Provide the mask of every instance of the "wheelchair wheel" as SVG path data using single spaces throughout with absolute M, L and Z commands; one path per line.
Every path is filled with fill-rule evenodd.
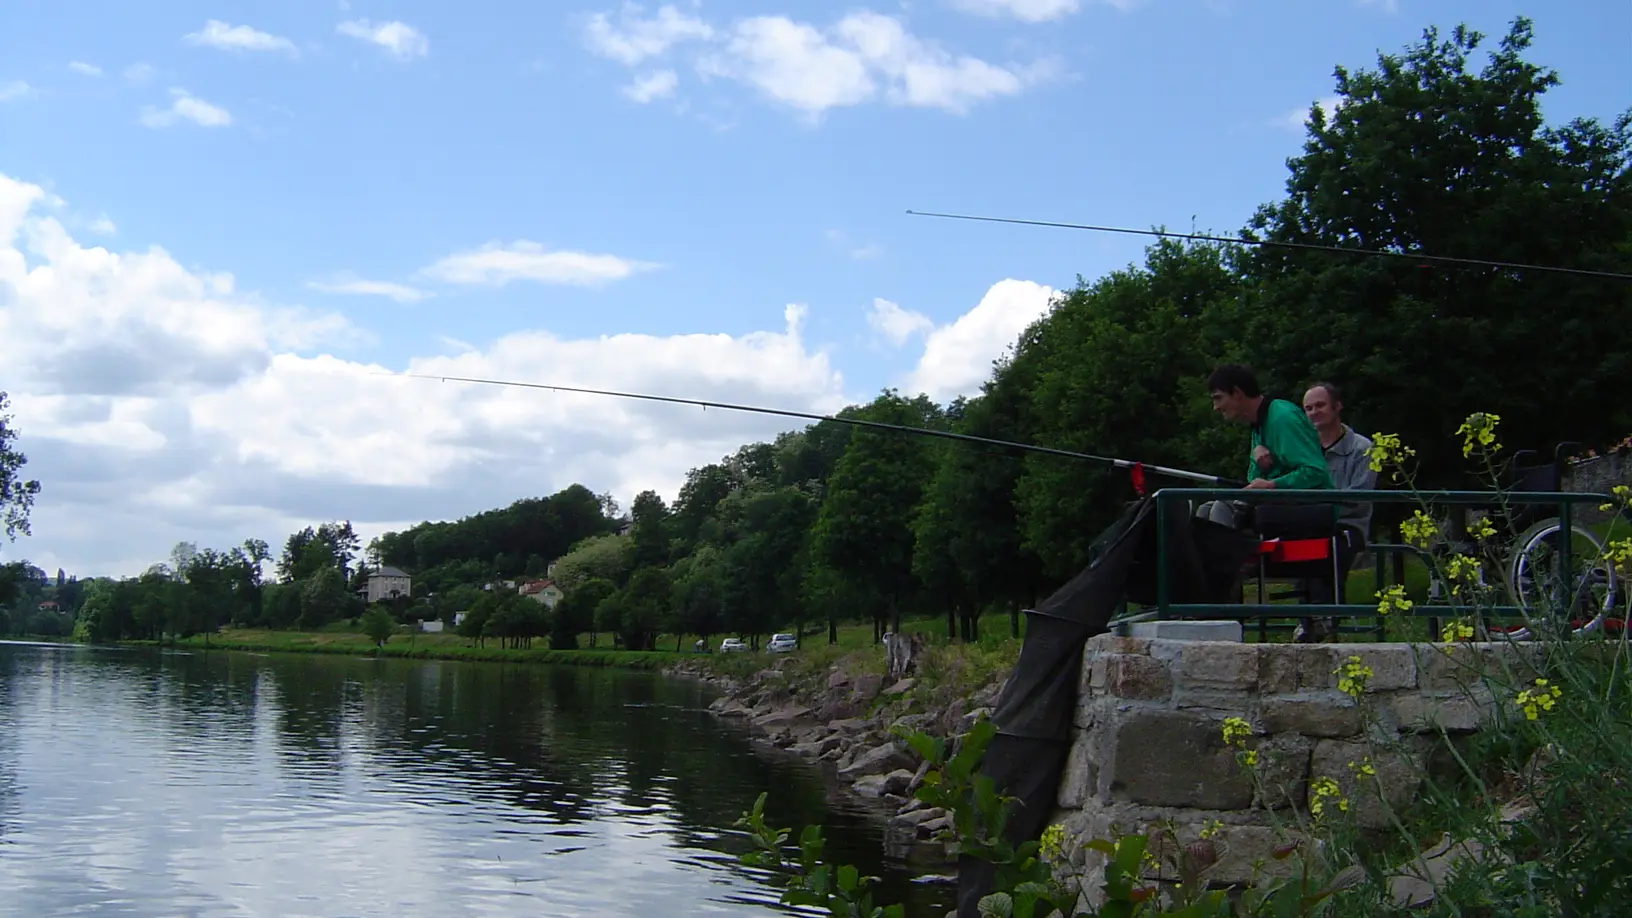
M 1507 632 L 1510 638 L 1522 640 L 1537 636 L 1536 632 L 1545 629 L 1555 633 L 1584 634 L 1599 629 L 1616 606 L 1619 588 L 1613 568 L 1603 561 L 1604 544 L 1587 529 L 1573 525 L 1569 531 L 1570 572 L 1562 571 L 1561 543 L 1565 532 L 1557 518 L 1532 524 L 1514 543 L 1506 571 L 1508 587 L 1513 604 L 1523 609 L 1530 623 Z M 1567 609 L 1559 606 L 1560 588 L 1567 583 Z

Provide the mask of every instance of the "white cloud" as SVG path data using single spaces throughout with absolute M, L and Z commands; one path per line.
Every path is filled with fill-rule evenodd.
M 875 298 L 868 316 L 869 325 L 884 336 L 890 343 L 898 347 L 904 344 L 912 335 L 926 333 L 935 327 L 933 321 L 924 314 L 904 309 L 896 303 L 880 298 Z
M 233 26 L 220 20 L 210 19 L 201 30 L 184 36 L 184 41 L 192 44 L 232 51 L 275 51 L 298 56 L 298 49 L 289 39 L 258 30 L 246 25 Z
M 1312 107 L 1321 107 L 1324 116 L 1329 123 L 1332 116 L 1347 101 L 1338 96 L 1329 96 L 1315 101 L 1311 107 L 1303 107 L 1292 109 L 1273 119 L 1272 123 L 1287 130 L 1302 132 L 1308 123 Z
M 1056 20 L 1075 13 L 1080 7 L 1080 0 L 952 0 L 954 6 L 967 12 L 988 17 L 1010 17 L 1024 22 L 1033 23 Z
M 851 258 L 860 261 L 874 260 L 883 254 L 883 246 L 877 243 L 856 244 L 847 234 L 839 230 L 828 230 L 826 237 L 830 243 Z
M 69 69 L 76 73 L 91 77 L 101 77 L 103 73 L 102 69 L 95 65 L 75 60 L 69 63 Z
M 675 45 L 695 40 L 709 40 L 715 37 L 714 29 L 702 20 L 682 14 L 673 5 L 664 5 L 652 17 L 642 17 L 642 6 L 627 2 L 620 12 L 616 25 L 606 13 L 597 13 L 590 17 L 585 29 L 585 42 L 593 52 L 633 67 L 650 58 L 662 55 Z
M 420 301 L 432 297 L 432 293 L 407 285 L 390 282 L 351 278 L 339 278 L 328 282 L 313 281 L 308 283 L 307 287 L 327 293 L 348 295 L 383 296 L 400 303 L 408 303 Z
M 936 328 L 927 335 L 923 354 L 904 385 L 908 392 L 924 392 L 940 401 L 948 401 L 959 395 L 971 396 L 978 394 L 981 384 L 990 377 L 993 363 L 1016 341 L 1025 328 L 1048 311 L 1056 293 L 1051 288 L 1028 281 L 1006 279 L 993 285 L 975 307 L 948 325 Z
M 117 232 L 117 228 L 114 222 L 104 214 L 90 223 L 88 227 L 90 232 L 100 235 L 112 235 Z
M 35 90 L 30 84 L 21 80 L 13 80 L 6 82 L 0 82 L 0 102 L 12 101 L 28 97 L 34 94 Z
M 168 109 L 159 109 L 145 105 L 139 117 L 140 124 L 152 128 L 164 128 L 183 120 L 207 127 L 219 127 L 231 125 L 233 121 L 231 114 L 225 109 L 198 98 L 181 88 L 171 88 L 172 103 Z
M 535 242 L 519 240 L 507 246 L 493 241 L 477 249 L 453 254 L 440 259 L 419 272 L 422 277 L 458 284 L 502 286 L 516 280 L 523 280 L 554 284 L 589 286 L 624 279 L 638 272 L 654 269 L 657 265 L 611 255 L 547 249 Z
M 4 546 L 5 555 L 84 575 L 138 573 L 182 539 L 221 548 L 255 536 L 278 544 L 291 530 L 327 519 L 351 519 L 367 537 L 406 520 L 454 518 L 579 483 L 627 502 L 648 486 L 672 499 L 690 468 L 801 423 L 785 419 L 551 392 L 391 378 L 333 348 L 358 334 L 337 317 L 273 309 L 237 289 L 231 275 L 191 272 L 163 249 L 121 252 L 82 245 L 43 212 L 44 190 L 0 176 L 0 388 L 11 395 L 29 475 L 44 482 L 31 537 Z M 413 357 L 392 369 L 756 403 L 823 414 L 845 405 L 841 375 L 803 339 L 804 309 L 789 305 L 775 329 L 747 334 L 617 335 L 573 340 L 542 329 L 521 329 L 450 355 Z
M 673 95 L 678 85 L 678 76 L 673 69 L 663 69 L 639 77 L 623 90 L 624 94 L 638 103 L 645 104 L 660 98 L 666 98 Z
M 1386 13 L 1394 13 L 1398 12 L 1398 0 L 1356 0 L 1357 4 L 1364 7 L 1375 7 Z
M 1011 95 L 1053 76 L 1053 61 L 1004 66 L 947 51 L 935 43 L 910 34 L 900 19 L 864 10 L 849 13 L 827 29 L 783 16 L 763 15 L 744 18 L 727 27 L 717 27 L 666 4 L 654 16 L 644 17 L 639 6 L 625 5 L 616 20 L 604 12 L 591 17 L 585 31 L 585 43 L 593 52 L 633 67 L 689 44 L 702 45 L 694 63 L 703 78 L 722 78 L 746 84 L 771 101 L 797 109 L 813 119 L 829 109 L 879 101 L 895 105 L 936 108 L 961 114 L 980 101 Z M 1009 0 L 1029 10 L 1062 0 Z
M 399 60 L 407 60 L 428 55 L 428 39 L 415 28 L 399 21 L 374 23 L 366 19 L 341 22 L 337 27 L 337 33 L 378 45 Z
M 130 82 L 139 84 L 144 83 L 151 79 L 155 72 L 153 67 L 145 63 L 138 62 L 125 68 L 123 75 Z

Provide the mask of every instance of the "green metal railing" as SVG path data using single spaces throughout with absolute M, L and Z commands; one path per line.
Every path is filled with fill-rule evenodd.
M 1476 506 L 1495 510 L 1551 505 L 1557 508 L 1556 519 L 1564 533 L 1572 531 L 1573 507 L 1585 503 L 1596 505 L 1612 501 L 1608 494 L 1548 491 L 1506 491 L 1270 490 L 1248 490 L 1237 488 L 1168 488 L 1155 492 L 1157 539 L 1157 597 L 1155 619 L 1178 619 L 1211 616 L 1247 618 L 1378 617 L 1377 603 L 1173 603 L 1170 598 L 1168 539 L 1168 508 L 1177 500 L 1192 506 L 1208 500 L 1226 500 L 1246 503 L 1327 504 L 1351 503 Z M 1457 616 L 1476 611 L 1488 618 L 1525 617 L 1526 609 L 1518 605 L 1460 606 L 1451 604 L 1416 605 L 1410 614 L 1424 617 Z M 1377 589 L 1383 589 L 1381 554 L 1418 555 L 1431 563 L 1431 554 L 1415 547 L 1391 543 L 1371 543 L 1364 548 L 1377 554 Z M 1562 538 L 1558 552 L 1561 570 L 1571 571 L 1571 538 Z M 1571 584 L 1567 578 L 1559 584 L 1561 608 L 1569 608 Z M 1403 563 L 1396 563 L 1396 571 L 1403 569 Z M 1334 585 L 1334 598 L 1340 597 Z

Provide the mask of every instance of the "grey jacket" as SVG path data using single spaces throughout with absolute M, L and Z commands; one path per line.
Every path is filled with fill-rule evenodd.
M 1324 452 L 1334 487 L 1340 490 L 1374 490 L 1378 474 L 1371 469 L 1366 450 L 1374 444 L 1371 440 L 1344 424 L 1344 434 Z M 1369 502 L 1340 503 L 1339 523 L 1357 528 L 1369 540 L 1374 505 Z

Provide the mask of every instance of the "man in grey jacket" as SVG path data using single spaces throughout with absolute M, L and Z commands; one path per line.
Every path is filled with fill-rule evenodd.
M 1339 490 L 1374 490 L 1378 474 L 1371 469 L 1366 450 L 1373 445 L 1372 441 L 1343 423 L 1341 393 L 1337 386 L 1322 380 L 1310 386 L 1303 395 L 1303 406 L 1306 414 L 1317 431 L 1334 487 Z M 1354 559 L 1368 544 L 1374 505 L 1369 502 L 1340 503 L 1339 532 L 1345 543 L 1343 572 L 1345 576 Z M 1336 618 L 1307 619 L 1293 636 L 1297 642 L 1321 641 L 1336 636 Z M 1313 600 L 1315 583 L 1306 585 L 1306 598 Z

